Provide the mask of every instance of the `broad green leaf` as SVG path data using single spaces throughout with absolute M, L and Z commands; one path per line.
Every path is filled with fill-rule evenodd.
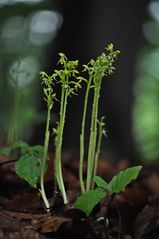
M 28 147 L 28 144 L 26 142 L 22 141 L 17 141 L 17 142 L 12 145 L 11 144 L 11 149 L 14 150 L 19 148 L 19 149 L 23 148 Z
M 44 146 L 38 145 L 34 145 L 36 146 L 31 146 L 27 148 L 28 152 L 30 155 L 33 155 L 40 161 L 38 162 L 42 163 L 44 151 Z M 47 164 L 46 164 L 43 172 L 42 172 L 44 175 L 47 170 Z
M 30 154 L 34 154 L 36 156 L 40 158 L 42 158 L 44 150 L 44 146 L 38 145 L 34 145 L 36 146 L 31 146 L 27 148 L 27 150 Z
M 97 188 L 93 190 L 90 190 L 84 193 L 76 200 L 75 204 L 75 208 L 80 209 L 85 212 L 88 217 L 89 215 L 92 211 L 95 205 L 99 203 L 103 197 L 104 198 L 106 196 L 106 192 L 102 189 L 101 188 Z
M 98 187 L 100 187 L 104 189 L 107 189 L 108 187 L 108 183 L 105 181 L 99 176 L 95 176 L 94 179 L 94 181 Z
M 37 186 L 38 181 L 40 177 L 41 169 L 41 163 L 39 159 L 39 158 L 34 155 L 30 155 L 29 153 L 24 155 L 17 161 L 16 160 L 15 167 L 16 173 L 23 179 L 25 179 L 32 187 L 36 188 Z
M 28 147 L 28 144 L 22 141 L 19 141 L 15 143 L 8 147 L 3 147 L 5 148 L 0 149 L 0 154 L 4 155 L 5 156 L 10 156 L 14 150 L 19 149 L 20 149 Z
M 108 185 L 108 189 L 110 192 L 111 193 L 118 193 L 125 190 L 125 188 L 131 181 L 136 179 L 139 173 L 142 168 L 141 166 L 135 166 L 133 167 L 125 169 L 127 170 L 122 171 L 118 174 L 112 178 L 112 179 Z

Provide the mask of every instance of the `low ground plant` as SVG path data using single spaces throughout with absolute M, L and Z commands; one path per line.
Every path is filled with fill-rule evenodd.
M 128 168 L 125 170 L 120 172 L 112 178 L 112 180 L 108 183 L 101 178 L 102 177 L 96 176 L 94 177 L 94 181 L 96 185 L 96 188 L 83 193 L 76 201 L 75 204 L 75 208 L 81 209 L 81 210 L 85 212 L 88 217 L 90 213 L 91 213 L 96 204 L 98 204 L 103 198 L 112 196 L 114 194 L 119 193 L 125 191 L 126 186 L 133 180 L 136 179 L 142 167 L 140 166 L 133 166 L 135 167 Z
M 47 105 L 47 113 L 45 135 L 44 146 L 37 145 L 35 146 L 30 146 L 26 143 L 21 141 L 17 142 L 6 148 L 1 149 L 1 154 L 10 155 L 16 149 L 19 157 L 15 164 L 15 169 L 17 174 L 24 179 L 33 187 L 38 189 L 44 202 L 47 212 L 51 209 L 45 192 L 44 183 L 44 176 L 47 170 L 48 150 L 50 139 L 50 121 L 51 113 L 55 101 L 60 104 L 59 119 L 56 126 L 53 130 L 54 135 L 55 155 L 55 164 L 52 172 L 53 178 L 55 174 L 55 181 L 62 196 L 64 204 L 69 203 L 65 188 L 62 170 L 62 149 L 64 128 L 66 123 L 68 99 L 73 95 L 77 95 L 79 89 L 86 85 L 86 89 L 83 108 L 83 113 L 81 126 L 80 143 L 79 180 L 82 194 L 77 200 L 74 207 L 81 209 L 88 215 L 89 215 L 96 204 L 105 196 L 124 191 L 126 186 L 137 177 L 141 169 L 140 166 L 127 169 L 115 176 L 113 178 L 109 183 L 106 182 L 97 175 L 97 168 L 103 134 L 105 134 L 105 127 L 104 116 L 100 117 L 98 113 L 101 87 L 103 78 L 112 74 L 115 69 L 114 64 L 120 51 L 114 51 L 112 43 L 105 48 L 105 53 L 100 54 L 96 59 L 90 60 L 88 64 L 84 65 L 81 74 L 78 70 L 78 60 L 73 61 L 69 61 L 63 53 L 58 54 L 60 58 L 58 64 L 60 69 L 55 69 L 50 77 L 44 72 L 40 72 L 41 80 L 43 85 L 44 99 Z M 88 104 L 92 103 L 91 110 L 91 117 L 89 137 L 88 148 L 88 152 L 86 152 L 85 145 L 87 143 L 85 137 L 85 129 Z M 60 84 L 61 90 L 61 95 L 60 99 L 56 99 L 56 94 L 54 91 L 54 84 Z M 87 158 L 87 174 L 85 179 L 83 175 L 83 170 L 84 158 Z M 93 98 L 92 102 L 89 101 L 90 91 L 93 91 Z

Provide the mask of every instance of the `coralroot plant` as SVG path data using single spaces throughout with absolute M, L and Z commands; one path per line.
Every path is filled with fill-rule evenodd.
M 90 190 L 92 186 L 93 178 L 96 174 L 98 157 L 100 149 L 101 137 L 101 132 L 99 132 L 99 143 L 97 143 L 97 135 L 98 113 L 98 109 L 102 79 L 106 76 L 111 75 L 115 69 L 113 65 L 114 61 L 116 60 L 117 56 L 119 53 L 119 51 L 115 51 L 113 50 L 113 46 L 111 43 L 106 49 L 106 53 L 103 53 L 94 60 L 93 59 L 86 65 L 84 65 L 84 71 L 87 72 L 88 76 L 88 80 L 86 80 L 87 86 L 85 95 L 83 115 L 81 131 L 80 140 L 80 167 L 79 172 L 80 184 L 82 192 Z M 91 89 L 93 89 L 93 101 L 92 105 L 91 124 L 90 129 L 89 144 L 87 160 L 87 169 L 86 188 L 84 184 L 83 173 L 83 165 L 84 157 L 85 149 L 84 151 L 85 139 L 85 124 L 88 104 L 88 100 L 89 94 Z M 101 124 L 103 127 L 103 117 L 102 120 Z
M 59 54 L 60 58 L 58 64 L 60 65 L 60 69 L 54 70 L 52 75 L 50 76 L 44 72 L 40 72 L 42 83 L 43 84 L 44 98 L 47 104 L 47 114 L 45 134 L 44 146 L 29 146 L 28 144 L 21 141 L 17 142 L 9 147 L 1 149 L 1 154 L 7 155 L 11 155 L 13 150 L 17 150 L 19 159 L 16 161 L 15 166 L 16 173 L 22 178 L 26 180 L 33 188 L 38 188 L 47 210 L 49 212 L 50 206 L 44 188 L 44 176 L 47 170 L 48 150 L 50 135 L 50 123 L 51 111 L 56 99 L 56 95 L 53 89 L 55 84 L 60 84 L 61 92 L 59 118 L 56 128 L 53 129 L 55 142 L 55 162 L 53 176 L 55 175 L 55 180 L 63 198 L 63 202 L 67 204 L 68 200 L 64 183 L 62 168 L 62 152 L 63 136 L 66 119 L 68 99 L 73 95 L 77 95 L 78 91 L 82 86 L 82 82 L 86 82 L 86 90 L 84 102 L 80 139 L 80 151 L 79 174 L 80 183 L 82 194 L 77 200 L 74 207 L 84 210 L 88 216 L 95 205 L 104 197 L 124 190 L 128 183 L 135 179 L 140 171 L 142 167 L 133 167 L 121 172 L 116 177 L 115 175 L 109 184 L 96 175 L 99 156 L 103 133 L 105 135 L 105 128 L 104 117 L 99 118 L 98 111 L 101 87 L 103 78 L 106 76 L 111 75 L 115 69 L 113 65 L 120 51 L 114 51 L 111 43 L 106 49 L 106 53 L 103 53 L 94 60 L 90 60 L 88 64 L 83 66 L 85 74 L 88 78 L 80 76 L 78 69 L 78 60 L 73 61 L 69 61 L 66 56 L 62 53 Z M 86 156 L 85 143 L 85 129 L 88 103 L 90 91 L 93 91 L 93 98 L 91 115 L 90 130 L 88 146 L 88 155 Z M 87 158 L 87 173 L 85 180 L 83 176 L 83 169 L 84 157 Z M 97 186 L 94 190 L 94 182 Z
M 68 201 L 65 188 L 64 183 L 62 172 L 62 166 L 61 157 L 62 151 L 63 133 L 64 129 L 65 121 L 67 106 L 68 97 L 69 97 L 76 93 L 79 88 L 81 88 L 81 83 L 83 79 L 80 77 L 76 77 L 79 73 L 77 70 L 78 63 L 77 59 L 76 61 L 68 61 L 67 57 L 62 53 L 59 53 L 60 57 L 59 64 L 61 64 L 62 68 L 61 70 L 55 70 L 55 72 L 52 76 L 58 81 L 56 82 L 61 84 L 61 91 L 60 108 L 60 112 L 59 121 L 57 124 L 57 128 L 54 129 L 54 133 L 56 134 L 55 141 L 55 173 L 58 185 L 60 190 L 65 204 L 69 202 Z
M 47 210 L 49 210 L 50 206 L 45 193 L 44 184 L 44 175 L 46 170 L 48 155 L 48 149 L 50 136 L 50 132 L 49 128 L 50 124 L 50 119 L 51 111 L 55 98 L 56 100 L 56 95 L 53 91 L 54 78 L 52 76 L 48 76 L 45 72 L 40 72 L 41 76 L 42 82 L 44 85 L 44 100 L 46 101 L 47 105 L 47 116 L 45 134 L 44 149 L 43 156 L 41 164 L 40 183 L 40 188 L 39 190 L 41 194 L 43 200 L 45 204 Z

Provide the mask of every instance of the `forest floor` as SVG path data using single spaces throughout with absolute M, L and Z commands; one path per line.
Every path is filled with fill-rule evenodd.
M 46 213 L 43 203 L 37 191 L 33 189 L 16 175 L 14 169 L 14 162 L 8 163 L 9 159 L 5 158 L 0 158 L 0 239 L 64 239 L 68 238 L 73 239 L 149 239 L 159 239 L 159 167 L 155 164 L 141 164 L 143 168 L 138 178 L 129 185 L 124 193 L 117 194 L 113 198 L 105 199 L 98 205 L 94 209 L 91 215 L 88 218 L 82 211 L 73 208 L 74 203 L 80 192 L 78 176 L 78 161 L 74 159 L 72 154 L 66 153 L 64 156 L 64 176 L 67 189 L 67 194 L 69 198 L 69 205 L 64 205 L 59 194 L 53 195 L 54 189 L 52 177 L 53 157 L 50 156 L 48 171 L 45 178 L 45 183 L 47 195 L 52 206 L 50 213 Z M 98 167 L 98 175 L 108 181 L 118 172 L 132 165 L 129 160 L 123 160 L 119 162 L 113 162 L 105 156 L 100 159 Z

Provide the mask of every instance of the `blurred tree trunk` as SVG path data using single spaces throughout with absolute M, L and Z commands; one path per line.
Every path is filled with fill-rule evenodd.
M 63 26 L 54 44 L 53 51 L 56 45 L 57 51 L 64 52 L 72 59 L 79 59 L 81 64 L 88 62 L 90 58 L 96 57 L 104 48 L 108 43 L 112 42 L 115 49 L 119 49 L 121 53 L 117 62 L 117 70 L 111 79 L 104 80 L 101 97 L 100 108 L 101 115 L 106 115 L 106 126 L 108 130 L 108 140 L 110 143 L 117 151 L 121 157 L 133 157 L 134 154 L 133 141 L 131 134 L 131 112 L 133 101 L 132 87 L 134 79 L 134 68 L 137 52 L 142 43 L 142 25 L 146 15 L 148 0 L 138 1 L 128 1 L 122 0 L 118 1 L 112 0 L 106 0 L 94 1 L 90 0 L 84 1 L 62 1 L 59 9 L 63 12 L 64 22 Z M 66 148 L 73 146 L 78 147 L 79 145 L 79 139 L 81 116 L 82 106 L 83 102 L 84 90 L 82 90 L 80 96 L 72 98 L 68 107 L 67 122 L 67 126 L 65 130 L 65 139 L 64 144 Z

